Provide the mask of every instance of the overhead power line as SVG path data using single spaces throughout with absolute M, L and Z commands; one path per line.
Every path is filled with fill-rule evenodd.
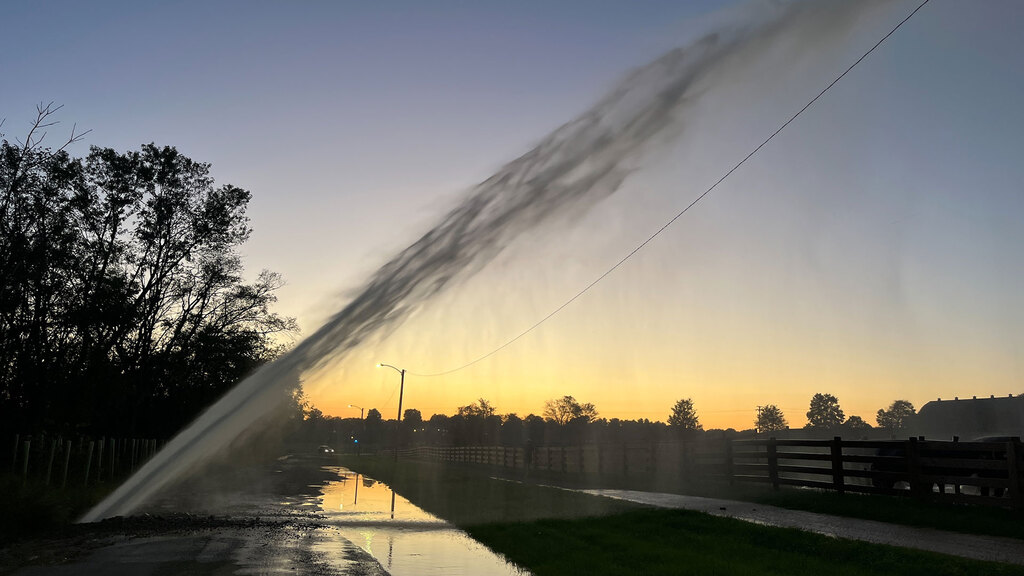
M 919 5 L 815 96 L 745 156 L 735 164 L 707 189 L 613 265 L 567 300 L 536 322 L 506 342 L 473 360 L 454 368 L 440 372 L 424 374 L 409 372 L 410 375 L 421 377 L 433 377 L 445 375 L 460 371 L 484 360 L 501 351 L 533 331 L 574 302 L 615 271 L 650 243 L 706 197 L 807 110 L 897 31 L 931 0 L 923 0 Z

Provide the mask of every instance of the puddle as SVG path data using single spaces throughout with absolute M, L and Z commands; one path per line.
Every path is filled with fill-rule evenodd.
M 332 467 L 341 479 L 324 485 L 318 500 L 331 532 L 370 553 L 392 576 L 441 575 L 518 575 L 528 574 L 488 549 L 462 531 L 419 508 L 395 492 L 387 485 L 344 468 Z M 340 541 L 318 543 L 319 552 L 331 554 Z

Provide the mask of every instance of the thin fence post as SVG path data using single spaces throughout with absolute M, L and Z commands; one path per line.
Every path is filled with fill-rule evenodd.
M 833 486 L 836 491 L 841 494 L 845 492 L 844 477 L 842 447 L 842 442 L 841 437 L 835 436 L 831 443 L 831 450 L 832 472 Z
M 45 483 L 45 485 L 49 486 L 51 479 L 53 465 L 57 444 L 57 440 L 55 439 L 51 441 L 51 447 L 48 462 Z
M 725 439 L 725 471 L 730 485 L 735 483 L 734 464 L 733 441 L 732 439 Z
M 907 467 L 909 474 L 911 493 L 919 498 L 927 492 L 924 490 L 920 476 L 921 469 L 920 462 L 920 452 L 917 438 L 910 437 L 906 444 L 906 449 Z
M 61 488 L 64 489 L 66 486 L 70 462 L 70 458 L 72 449 L 72 440 L 66 440 L 64 448 L 65 454 L 65 458 Z
M 16 471 L 18 451 L 19 451 L 20 434 L 15 434 L 12 452 L 11 468 L 12 474 Z
M 97 466 L 97 470 L 96 474 L 97 482 L 102 482 L 102 474 L 103 456 L 105 443 L 105 439 L 101 437 L 98 443 Z
M 769 479 L 773 489 L 778 491 L 780 486 L 779 479 L 778 461 L 777 452 L 777 441 L 775 437 L 769 437 L 767 445 L 767 450 L 769 474 Z
M 684 481 L 689 481 L 689 472 L 688 447 L 689 443 L 685 440 L 680 442 L 678 451 L 679 457 L 679 470 L 680 478 Z
M 23 484 L 27 482 L 27 477 L 29 465 L 30 458 L 30 454 L 31 440 L 24 440 L 24 457 L 22 473 L 23 479 Z
M 88 486 L 88 480 L 89 480 L 91 464 L 95 445 L 95 441 L 90 440 L 89 444 L 86 462 L 83 486 Z

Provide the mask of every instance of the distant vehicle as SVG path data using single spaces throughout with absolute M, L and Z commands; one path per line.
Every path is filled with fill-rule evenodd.
M 325 445 L 320 445 L 317 450 L 317 453 L 322 455 L 329 454 L 334 454 L 334 449 L 329 446 Z

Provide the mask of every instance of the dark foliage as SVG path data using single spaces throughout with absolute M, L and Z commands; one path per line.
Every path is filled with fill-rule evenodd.
M 145 146 L 129 153 L 94 147 L 85 158 L 74 158 L 63 149 L 44 147 L 40 134 L 56 108 L 40 105 L 36 122 L 24 141 L 0 140 L 0 321 L 0 420 L 6 428 L 28 432 L 43 429 L 102 434 L 170 435 L 241 378 L 279 352 L 272 335 L 295 331 L 295 322 L 269 311 L 282 280 L 278 275 L 264 270 L 252 284 L 244 283 L 237 248 L 250 234 L 245 211 L 251 194 L 231 185 L 215 186 L 208 164 L 192 161 L 172 147 Z

